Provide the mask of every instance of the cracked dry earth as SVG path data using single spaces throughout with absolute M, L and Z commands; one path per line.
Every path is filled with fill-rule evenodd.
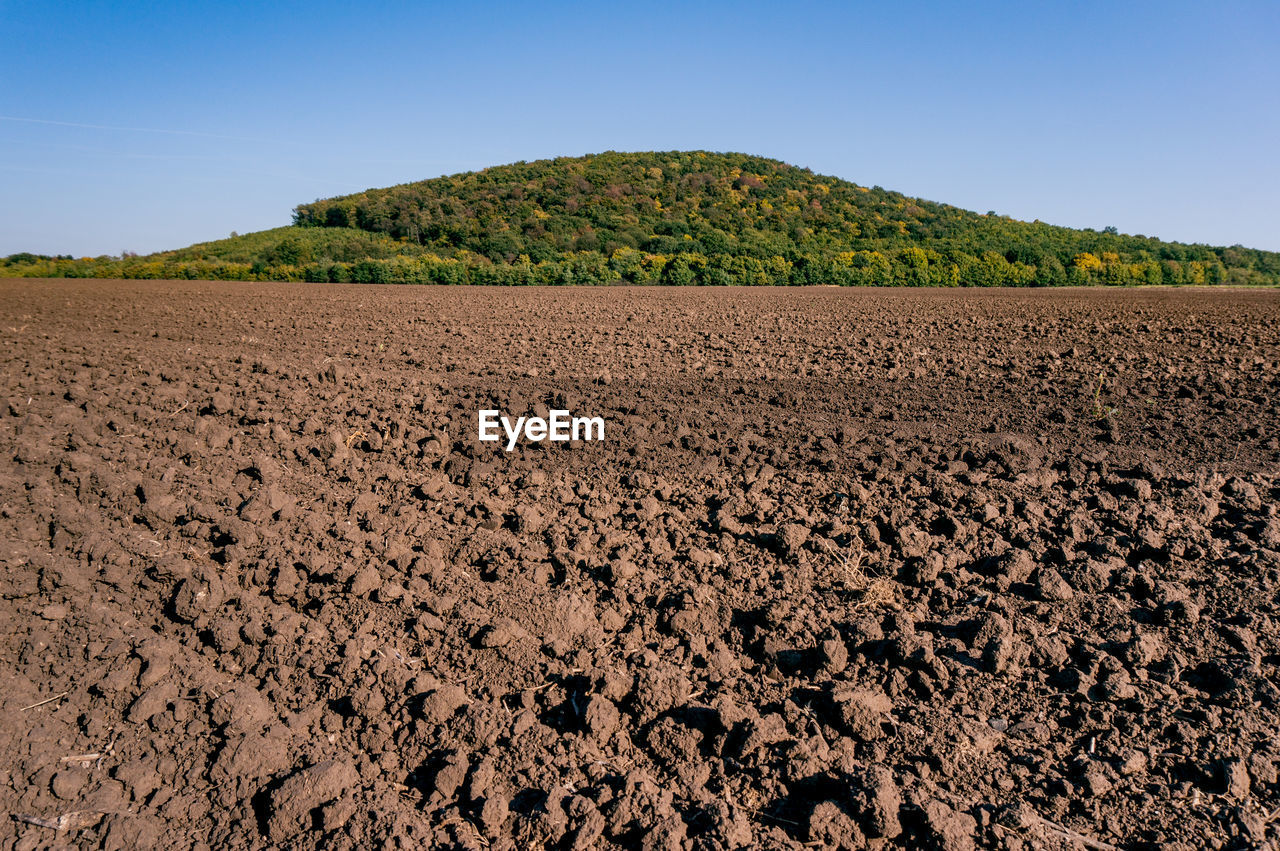
M 1280 832 L 1279 637 L 1280 292 L 1209 290 L 932 291 L 577 289 L 533 290 L 0 280 L 0 675 L 0 848 L 212 848 L 1129 848 L 1275 847 Z M 607 419 L 604 443 L 522 444 L 510 453 L 475 438 L 479 408 L 522 414 L 560 408 Z

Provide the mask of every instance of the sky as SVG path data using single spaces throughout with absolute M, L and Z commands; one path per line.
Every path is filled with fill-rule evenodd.
M 1076 227 L 1107 228 L 1173 240 L 1280 250 L 1280 2 L 846 3 L 398 3 L 76 2 L 0 0 L 0 256 L 22 251 L 80 256 L 156 251 L 287 224 L 294 206 L 311 200 L 521 160 L 613 150 L 702 149 L 768 155 L 828 175 L 976 210 Z

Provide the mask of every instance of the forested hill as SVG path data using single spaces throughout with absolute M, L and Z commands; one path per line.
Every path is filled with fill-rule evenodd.
M 822 175 L 775 160 L 746 155 L 702 152 L 611 153 L 518 163 L 303 204 L 295 209 L 294 226 L 119 262 L 116 274 L 383 282 L 494 283 L 826 284 L 861 285 L 1267 284 L 1280 282 L 1280 254 L 1244 248 L 1178 244 L 1105 230 L 1079 230 L 976 213 Z M 47 261 L 50 269 L 87 261 Z

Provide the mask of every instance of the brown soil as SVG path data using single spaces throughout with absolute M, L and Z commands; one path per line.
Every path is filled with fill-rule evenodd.
M 221 848 L 397 846 L 486 848 L 979 847 L 1250 847 L 1280 838 L 1279 631 L 1280 293 L 1216 291 L 467 290 L 173 282 L 0 281 L 0 556 L 0 809 L 0 847 Z M 522 414 L 551 406 L 608 419 L 605 443 L 522 445 L 509 454 L 475 437 L 478 408 Z

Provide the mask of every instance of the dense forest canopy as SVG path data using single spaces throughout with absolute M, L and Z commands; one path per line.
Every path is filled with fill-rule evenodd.
M 1280 282 L 1280 254 L 1244 248 L 1179 244 L 1104 230 L 1079 230 L 976 213 L 822 175 L 775 160 L 741 154 L 700 152 L 608 153 L 582 157 L 523 162 L 313 202 L 296 207 L 293 226 L 139 258 L 80 260 L 14 255 L 0 273 L 439 283 L 504 283 L 823 284 L 856 285 L 1272 284 Z

